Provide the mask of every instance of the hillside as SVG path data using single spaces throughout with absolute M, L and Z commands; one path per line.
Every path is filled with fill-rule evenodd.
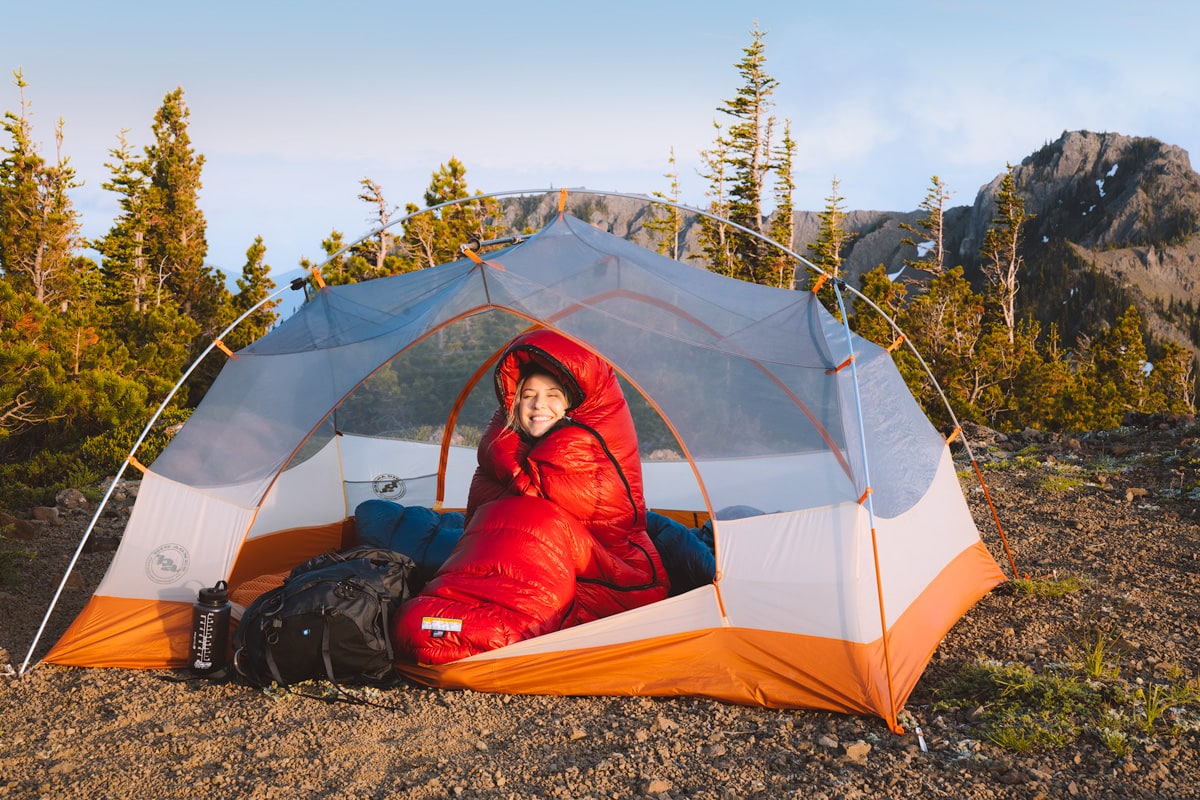
M 1014 165 L 1014 181 L 1031 217 L 1024 228 L 1024 268 L 1018 300 L 1022 313 L 1030 313 L 1045 326 L 1055 323 L 1068 346 L 1080 335 L 1095 335 L 1132 304 L 1137 307 L 1152 335 L 1159 341 L 1172 340 L 1200 354 L 1200 313 L 1196 299 L 1200 290 L 1200 179 L 1183 149 L 1149 138 L 1079 131 L 1064 134 Z M 898 227 L 901 222 L 912 224 L 923 215 L 916 212 L 856 212 L 849 215 L 850 228 L 857 233 L 847 258 L 847 275 L 850 280 L 882 263 L 893 273 L 914 250 L 899 243 L 907 234 Z M 978 191 L 972 205 L 948 208 L 945 213 L 946 247 L 950 265 L 961 264 L 978 285 L 982 280 L 978 268 L 978 252 L 993 215 L 1002 173 Z M 803 254 L 816 232 L 802 229 L 795 249 Z

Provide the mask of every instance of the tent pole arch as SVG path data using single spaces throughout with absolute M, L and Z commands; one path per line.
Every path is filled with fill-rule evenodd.
M 491 198 L 531 195 L 543 195 L 558 192 L 560 196 L 564 193 L 623 198 L 677 209 L 728 225 L 785 253 L 814 273 L 839 282 L 840 287 L 864 302 L 883 318 L 918 360 L 924 373 L 936 390 L 957 430 L 962 427 L 944 392 L 927 363 L 910 339 L 888 313 L 858 290 L 827 272 L 808 259 L 786 246 L 758 232 L 727 219 L 691 206 L 641 194 L 581 188 L 506 190 L 479 194 L 447 201 L 413 212 L 374 229 L 342 247 L 315 268 L 316 272 L 356 246 L 388 229 L 401 224 L 419 215 L 449 207 Z M 972 461 L 975 457 L 964 434 L 963 441 Z
M 207 355 L 214 349 L 219 349 L 228 353 L 221 340 L 256 311 L 281 296 L 287 291 L 301 288 L 294 280 L 260 300 L 231 323 L 195 358 L 159 405 L 136 439 L 127 456 L 122 462 L 91 519 L 65 570 L 19 670 L 18 675 L 24 674 L 71 574 L 118 483 L 129 465 L 135 463 L 135 454 L 179 390 Z
M 674 208 L 728 225 L 785 253 L 814 273 L 835 282 L 840 289 L 848 291 L 882 317 L 918 361 L 926 377 L 937 393 L 953 425 L 954 435 L 960 435 L 976 477 L 982 488 L 1014 577 L 1018 576 L 1014 558 L 1008 544 L 1007 537 L 985 482 L 972 447 L 943 389 L 926 361 L 908 336 L 887 312 L 860 291 L 822 269 L 811 261 L 788 247 L 758 232 L 730 220 L 694 207 L 647 195 L 604 190 L 563 187 L 559 189 L 552 188 L 507 190 L 479 194 L 444 202 L 406 215 L 374 229 L 334 253 L 319 266 L 318 270 L 343 253 L 385 230 L 421 214 L 452 206 L 492 198 L 559 193 L 558 206 L 560 215 L 567 194 L 578 194 L 609 197 L 618 197 Z

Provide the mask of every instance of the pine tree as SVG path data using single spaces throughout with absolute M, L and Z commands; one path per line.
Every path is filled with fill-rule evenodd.
M 16 291 L 8 280 L 0 278 L 0 457 L 0 462 L 7 461 L 17 453 L 28 456 L 37 446 L 22 446 L 22 436 L 66 415 L 68 406 L 72 399 L 64 389 L 68 384 L 61 360 L 50 344 L 55 316 L 31 294 Z
M 785 122 L 781 145 L 774 158 L 774 167 L 776 178 L 774 189 L 775 211 L 770 220 L 769 231 L 771 239 L 789 249 L 793 248 L 795 236 L 794 183 L 793 171 L 796 143 L 791 137 L 790 122 Z M 767 257 L 767 272 L 776 287 L 794 289 L 796 282 L 795 273 L 797 266 L 794 258 L 778 248 L 771 248 Z
M 728 180 L 727 169 L 727 146 L 719 131 L 719 126 L 713 122 L 718 134 L 713 148 L 701 152 L 700 157 L 708 171 L 700 174 L 709 182 L 706 191 L 708 216 L 701 217 L 698 239 L 701 254 L 693 258 L 703 258 L 711 272 L 731 277 L 736 273 L 736 254 L 731 226 L 725 221 L 729 219 L 730 209 L 727 191 Z
M 357 197 L 374 208 L 371 220 L 378 230 L 377 239 L 363 242 L 359 253 L 371 263 L 371 270 L 367 277 L 379 277 L 389 274 L 387 260 L 391 252 L 394 235 L 389 227 L 393 216 L 398 207 L 390 206 L 384 197 L 383 190 L 379 184 L 367 177 L 359 181 L 364 190 Z
M 899 325 L 922 355 L 939 385 L 943 388 L 952 407 L 960 418 L 981 420 L 972 400 L 979 388 L 976 366 L 976 350 L 983 337 L 984 302 L 973 290 L 959 265 L 930 280 L 927 291 L 911 299 L 898 318 Z M 902 364 L 902 374 L 925 409 L 932 414 L 940 414 L 940 404 L 933 387 L 928 385 L 923 376 L 904 369 Z
M 1153 368 L 1148 377 L 1148 393 L 1147 410 L 1154 412 L 1164 412 L 1184 414 L 1194 414 L 1196 410 L 1196 380 L 1194 370 L 1194 359 L 1191 351 L 1173 341 L 1167 341 L 1161 347 L 1161 352 L 1154 362 Z
M 808 245 L 814 265 L 821 268 L 833 281 L 841 280 L 841 269 L 846 249 L 853 237 L 845 228 L 846 214 L 842 205 L 845 198 L 839 195 L 839 181 L 835 178 L 832 183 L 831 193 L 827 196 L 825 209 L 819 213 L 820 224 L 816 241 Z M 820 276 L 812 275 L 810 282 L 810 287 L 822 284 L 818 291 L 818 296 L 826 307 L 832 313 L 840 319 L 840 314 L 832 286 Z
M 680 193 L 675 153 L 672 146 L 668 162 L 671 168 L 662 176 L 670 180 L 670 195 L 654 191 L 653 196 L 660 199 L 670 201 L 672 205 L 661 207 L 657 204 L 650 204 L 647 220 L 642 225 L 651 235 L 655 243 L 656 252 L 676 260 L 682 255 L 683 212 L 678 206 L 680 199 Z
M 271 269 L 265 262 L 266 249 L 262 237 L 258 236 L 246 252 L 246 262 L 242 270 L 242 275 L 236 282 L 238 292 L 232 296 L 232 307 L 235 318 L 245 313 L 270 295 L 276 284 L 269 276 Z M 278 300 L 266 302 L 254 311 L 231 332 L 226 343 L 231 349 L 239 349 L 255 341 L 268 332 L 279 318 L 274 310 L 279 304 Z
M 1007 163 L 1007 169 L 997 194 L 996 203 L 996 216 L 992 219 L 993 226 L 985 234 L 981 254 L 983 258 L 982 269 L 992 287 L 1008 333 L 1009 343 L 1013 342 L 1016 324 L 1015 313 L 1016 298 L 1019 287 L 1019 274 L 1023 261 L 1020 251 L 1023 224 L 1030 218 L 1024 210 L 1024 200 L 1016 191 L 1012 165 Z
M 930 188 L 919 208 L 926 215 L 918 220 L 916 228 L 905 222 L 901 222 L 899 227 L 919 237 L 921 242 L 906 236 L 900 243 L 917 248 L 917 259 L 904 259 L 903 264 L 907 267 L 924 271 L 934 276 L 939 275 L 945 270 L 944 229 L 944 216 L 945 208 L 950 196 L 945 184 L 938 176 L 934 175 L 931 179 Z
M 74 252 L 84 243 L 78 216 L 69 197 L 69 191 L 79 186 L 73 168 L 62 154 L 63 124 L 60 119 L 56 128 L 57 160 L 51 165 L 40 155 L 32 137 L 31 113 L 23 91 L 27 85 L 21 70 L 14 71 L 15 84 L 21 92 L 19 113 L 5 112 L 3 128 L 13 142 L 0 150 L 4 157 L 0 162 L 0 270 L 18 291 L 28 292 L 37 302 L 64 309 L 76 292 L 72 262 Z
M 1015 419 L 1013 427 L 1032 427 L 1045 430 L 1072 430 L 1077 421 L 1077 404 L 1073 400 L 1077 380 L 1067 353 L 1061 346 L 1061 339 L 1056 325 L 1051 325 L 1046 335 L 1040 338 L 1036 325 L 1028 327 L 1038 346 L 1029 348 L 1020 362 L 1009 390 L 1009 405 Z
M 1092 341 L 1090 351 L 1097 379 L 1094 426 L 1102 428 L 1111 428 L 1120 425 L 1128 411 L 1143 411 L 1147 397 L 1146 353 L 1143 336 L 1141 315 L 1132 304 L 1110 329 L 1100 334 Z
M 127 303 L 134 313 L 141 313 L 150 305 L 160 305 L 164 300 L 165 285 L 154 279 L 147 250 L 147 230 L 151 222 L 145 208 L 148 182 L 145 163 L 134 156 L 125 130 L 118 136 L 118 146 L 108 151 L 113 160 L 104 164 L 112 172 L 110 180 L 102 184 L 102 188 L 120 195 L 118 202 L 120 211 L 108 233 L 93 244 L 102 255 L 102 268 L 107 295 L 115 303 Z
M 163 242 L 164 231 L 171 228 L 163 218 L 162 190 L 153 188 L 151 152 L 138 157 L 123 130 L 118 136 L 118 145 L 109 151 L 112 160 L 106 163 L 112 177 L 101 188 L 118 193 L 119 213 L 108 232 L 94 244 L 102 256 L 103 305 L 97 310 L 105 350 L 110 353 L 106 369 L 113 374 L 141 381 L 147 390 L 147 403 L 160 403 L 207 341 L 198 338 L 202 325 L 182 310 L 165 253 L 172 251 Z M 217 298 L 205 298 L 202 307 L 216 304 L 207 322 L 210 337 L 216 334 L 229 313 L 218 292 Z M 180 404 L 186 402 L 188 391 L 180 391 L 174 401 Z M 200 375 L 206 382 L 215 376 L 215 370 L 207 370 Z M 138 420 L 150 414 L 147 409 L 128 418 Z M 199 395 L 207 384 L 193 383 Z
M 321 247 L 325 260 L 320 271 L 322 281 L 329 285 L 343 285 L 368 279 L 369 263 L 367 259 L 346 249 L 344 234 L 340 231 L 332 230 L 327 238 L 322 240 Z M 318 264 L 306 258 L 301 258 L 300 266 L 311 273 Z
M 764 204 L 767 182 L 773 171 L 772 129 L 776 121 L 769 111 L 772 107 L 771 96 L 779 83 L 765 71 L 765 33 L 756 24 L 751 33 L 753 42 L 743 50 L 743 57 L 736 66 L 742 82 L 733 99 L 724 101 L 718 110 L 733 119 L 721 141 L 724 160 L 728 168 L 728 219 L 758 236 L 752 236 L 733 228 L 735 276 L 752 282 L 770 282 L 766 262 L 769 247 L 765 241 Z
M 860 297 L 856 296 L 852 303 L 855 333 L 881 346 L 890 346 L 896 339 L 898 335 L 891 323 L 870 305 L 867 299 L 893 320 L 897 320 L 901 312 L 907 305 L 907 284 L 889 278 L 885 265 L 880 265 L 860 276 Z
M 460 203 L 426 213 L 416 213 L 422 209 L 411 203 L 406 205 L 406 214 L 417 214 L 406 222 L 403 238 L 405 253 L 404 271 L 429 267 L 461 258 L 460 247 L 472 240 L 484 241 L 494 238 L 500 227 L 491 221 L 499 216 L 499 205 L 495 198 L 482 198 Z M 452 158 L 433 173 L 430 184 L 424 195 L 425 207 L 430 208 L 452 201 L 471 197 L 466 178 L 467 169 L 458 159 Z
M 198 201 L 204 157 L 193 152 L 188 131 L 189 111 L 184 101 L 182 87 L 165 95 L 163 103 L 155 115 L 152 127 L 154 142 L 145 148 L 145 168 L 148 179 L 145 198 L 147 253 L 150 268 L 170 291 L 183 311 L 199 325 L 201 337 L 193 346 L 193 354 L 201 350 L 220 329 L 222 320 L 226 318 L 229 295 L 223 274 L 204 263 L 207 250 L 205 220 Z

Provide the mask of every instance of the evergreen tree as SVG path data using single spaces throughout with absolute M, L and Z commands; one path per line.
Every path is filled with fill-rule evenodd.
M 860 276 L 860 297 L 856 296 L 852 303 L 855 333 L 881 346 L 888 347 L 895 341 L 898 335 L 890 322 L 866 302 L 867 299 L 893 320 L 897 320 L 901 312 L 907 306 L 907 284 L 889 279 L 885 265 L 880 265 Z
M 66 416 L 70 404 L 78 399 L 73 395 L 59 356 L 51 345 L 55 316 L 31 294 L 16 291 L 7 279 L 0 279 L 0 457 L 0 462 L 29 457 L 40 444 L 40 436 L 26 435 Z
M 128 304 L 133 313 L 141 313 L 150 305 L 161 305 L 164 300 L 165 284 L 154 279 L 147 250 L 147 230 L 151 221 L 145 209 L 148 182 L 145 163 L 134 156 L 125 130 L 118 136 L 118 146 L 108 151 L 113 161 L 104 163 L 113 176 L 101 188 L 119 193 L 119 213 L 108 233 L 93 244 L 102 255 L 102 269 L 107 296 L 114 303 Z
M 910 300 L 898 319 L 899 325 L 925 360 L 958 417 L 982 421 L 972 399 L 980 391 L 975 355 L 984 333 L 984 305 L 981 297 L 974 292 L 965 277 L 961 266 L 956 266 L 931 280 L 926 291 Z M 912 368 L 900 363 L 901 370 L 911 390 L 927 411 L 936 418 L 941 413 L 939 400 L 933 388 Z
M 1008 164 L 996 198 L 996 216 L 992 219 L 993 226 L 985 234 L 981 254 L 983 258 L 982 269 L 992 287 L 1008 333 L 1009 343 L 1013 342 L 1016 324 L 1015 313 L 1016 298 L 1019 287 L 1019 274 L 1023 261 L 1020 251 L 1022 227 L 1029 218 L 1024 209 L 1024 200 L 1016 191 L 1012 165 Z
M 388 227 L 397 208 L 389 205 L 384 197 L 382 187 L 374 181 L 365 177 L 359 184 L 364 188 L 357 198 L 372 206 L 374 212 L 371 220 L 378 230 L 377 239 L 364 241 L 358 254 L 366 258 L 372 266 L 368 277 L 380 277 L 391 273 L 388 269 L 388 258 L 391 253 L 394 235 Z
M 1078 402 L 1075 398 L 1077 379 L 1067 352 L 1063 350 L 1057 326 L 1052 325 L 1036 347 L 1029 348 L 1019 365 L 1010 389 L 1010 406 L 1015 416 L 1014 427 L 1030 427 L 1046 430 L 1076 430 L 1075 426 L 1080 422 Z M 1037 329 L 1031 326 L 1028 330 L 1038 339 Z
M 1194 371 L 1194 359 L 1191 352 L 1174 341 L 1167 341 L 1162 345 L 1160 354 L 1154 361 L 1153 368 L 1148 377 L 1148 410 L 1185 414 L 1195 414 L 1196 382 Z
M 682 251 L 683 212 L 678 206 L 680 199 L 680 193 L 675 153 L 672 146 L 669 159 L 670 170 L 662 176 L 670 179 L 670 195 L 654 191 L 653 196 L 660 199 L 672 201 L 673 205 L 660 207 L 656 204 L 651 204 L 644 227 L 651 235 L 655 242 L 656 252 L 676 260 L 680 258 Z
M 975 355 L 970 364 L 974 385 L 969 401 L 978 416 L 990 426 L 1000 430 L 1019 429 L 1030 423 L 1029 411 L 1019 404 L 1019 392 L 1022 374 L 1032 374 L 1041 367 L 1041 359 L 1036 346 L 1041 329 L 1036 321 L 1027 319 L 1018 324 L 1016 330 L 1010 332 L 1006 326 L 990 321 L 985 324 Z
M 416 214 L 406 222 L 403 240 L 405 255 L 404 271 L 424 268 L 456 260 L 461 257 L 460 247 L 472 240 L 485 241 L 495 237 L 501 227 L 491 221 L 500 215 L 499 205 L 495 198 L 482 198 L 457 204 L 429 212 L 417 214 L 420 209 L 414 204 L 406 204 L 406 214 Z M 425 207 L 430 208 L 452 201 L 471 197 L 466 178 L 467 169 L 458 159 L 452 158 L 433 173 L 430 184 L 424 195 Z
M 343 233 L 333 229 L 329 236 L 320 243 L 325 257 L 320 273 L 322 281 L 329 285 L 342 285 L 366 280 L 369 276 L 370 264 L 366 258 L 353 252 L 353 248 L 347 251 Z M 300 267 L 311 272 L 319 264 L 302 257 Z
M 944 218 L 945 208 L 950 196 L 945 184 L 938 176 L 934 175 L 931 179 L 931 185 L 919 208 L 926 215 L 918 220 L 916 227 L 902 221 L 899 227 L 921 238 L 919 242 L 911 237 L 906 237 L 901 240 L 901 244 L 917 247 L 917 258 L 902 261 L 906 267 L 922 270 L 934 276 L 939 275 L 945 270 L 944 229 Z
M 163 193 L 152 188 L 152 163 L 148 155 L 136 156 L 124 130 L 118 136 L 118 145 L 109 151 L 112 160 L 106 163 L 112 177 L 101 186 L 118 194 L 119 213 L 108 232 L 94 244 L 102 256 L 103 304 L 97 312 L 104 349 L 110 353 L 107 368 L 113 374 L 140 381 L 147 389 L 146 403 L 157 405 L 166 396 L 206 341 L 199 340 L 200 323 L 182 311 L 171 278 L 175 272 L 167 267 L 161 237 L 165 229 L 159 200 Z M 208 322 L 214 337 L 228 311 L 218 304 Z M 133 420 L 144 419 L 150 412 L 149 408 L 129 416 Z M 187 391 L 181 391 L 174 400 L 181 405 L 187 400 Z M 215 372 L 201 373 L 208 381 L 215 377 Z
M 276 284 L 269 276 L 271 269 L 265 262 L 266 249 L 262 237 L 258 236 L 246 252 L 246 262 L 242 270 L 242 275 L 236 282 L 238 291 L 232 298 L 233 315 L 235 319 L 248 311 L 270 295 Z M 278 314 L 274 310 L 279 304 L 279 300 L 272 300 L 259 307 L 230 332 L 225 344 L 232 349 L 239 349 L 252 343 L 268 332 L 278 319 Z
M 184 101 L 182 87 L 165 95 L 163 103 L 155 115 L 152 127 L 154 142 L 146 148 L 144 168 L 148 179 L 145 197 L 147 255 L 151 271 L 170 290 L 181 310 L 197 323 L 201 334 L 191 350 L 194 356 L 220 331 L 222 320 L 226 318 L 229 295 L 223 274 L 204 263 L 207 250 L 205 219 L 197 203 L 204 157 L 193 152 L 188 131 L 189 111 Z
M 733 119 L 720 142 L 728 170 L 728 219 L 759 236 L 752 236 L 733 228 L 736 277 L 753 282 L 772 282 L 766 262 L 769 246 L 765 241 L 764 204 L 767 182 L 773 171 L 772 129 L 776 121 L 769 111 L 772 107 L 771 96 L 779 83 L 765 71 L 765 33 L 756 24 L 751 33 L 753 42 L 743 50 L 743 57 L 736 66 L 742 82 L 734 97 L 723 102 L 718 110 Z
M 269 276 L 270 268 L 264 261 L 266 248 L 260 235 L 246 251 L 246 262 L 242 269 L 242 275 L 236 282 L 238 293 L 233 295 L 218 322 L 222 331 L 259 302 L 268 296 L 275 285 Z M 251 344 L 268 331 L 278 317 L 273 310 L 279 301 L 273 301 L 258 308 L 226 335 L 221 342 L 229 351 L 239 350 Z M 190 405 L 198 405 L 226 363 L 226 358 L 219 353 L 210 352 L 194 369 L 188 381 L 187 399 Z
M 1094 424 L 1104 429 L 1119 426 L 1128 411 L 1144 411 L 1148 394 L 1147 390 L 1146 353 L 1143 337 L 1141 315 L 1132 304 L 1110 329 L 1097 336 L 1092 342 L 1091 353 L 1098 382 L 1096 389 L 1096 413 Z
M 794 189 L 793 167 L 796 145 L 790 134 L 790 122 L 785 122 L 781 145 L 774 158 L 774 166 L 776 177 L 774 192 L 775 211 L 770 220 L 769 231 L 771 239 L 789 249 L 794 247 L 795 232 Z M 796 284 L 796 263 L 793 257 L 778 248 L 771 248 L 767 257 L 767 273 L 776 287 L 794 289 Z
M 701 253 L 699 257 L 705 260 L 710 271 L 733 278 L 736 273 L 736 255 L 732 228 L 728 223 L 730 208 L 727 191 L 728 178 L 727 171 L 727 146 L 719 131 L 719 126 L 714 122 L 718 135 L 713 148 L 700 152 L 701 159 L 708 171 L 700 174 L 709 182 L 706 191 L 708 216 L 701 217 L 698 241 Z
M 21 92 L 19 113 L 5 111 L 3 128 L 13 141 L 0 150 L 4 157 L 0 162 L 0 270 L 18 291 L 28 292 L 36 302 L 63 309 L 73 300 L 77 289 L 72 263 L 75 250 L 83 244 L 79 220 L 68 193 L 78 186 L 73 169 L 62 155 L 63 125 L 61 119 L 56 127 L 57 159 L 53 165 L 46 163 L 33 141 L 29 107 L 23 92 L 27 86 L 21 70 L 14 71 L 15 84 Z
M 845 228 L 846 214 L 843 207 L 844 198 L 838 194 L 839 182 L 835 177 L 832 183 L 831 193 L 827 196 L 825 209 L 819 213 L 820 224 L 816 241 L 808 245 L 814 264 L 819 267 L 834 281 L 841 280 L 841 267 L 847 247 L 853 237 Z M 821 285 L 817 295 L 828 310 L 840 319 L 840 315 L 832 285 L 814 273 L 810 281 L 810 287 L 815 286 L 819 281 Z

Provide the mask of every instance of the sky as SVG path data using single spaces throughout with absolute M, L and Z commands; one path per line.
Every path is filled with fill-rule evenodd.
M 822 210 L 836 185 L 844 209 L 915 211 L 937 175 L 951 192 L 950 205 L 971 205 L 980 186 L 1070 129 L 1153 137 L 1200 155 L 1200 5 L 1191 0 L 1072 0 L 767 1 L 611 0 L 602 3 L 369 0 L 247 0 L 183 3 L 0 0 L 0 65 L 7 70 L 0 88 L 0 110 L 17 111 L 21 104 L 12 71 L 23 71 L 35 142 L 48 162 L 56 158 L 55 125 L 63 122 L 62 151 L 84 184 L 71 195 L 89 237 L 104 235 L 117 212 L 117 195 L 102 188 L 121 131 L 138 152 L 152 141 L 152 119 L 168 93 L 183 88 L 193 148 L 204 157 L 200 204 L 207 221 L 208 263 L 237 278 L 254 238 L 262 235 L 277 285 L 299 275 L 300 258 L 322 261 L 321 241 L 336 229 L 350 242 L 372 231 L 371 207 L 358 198 L 364 177 L 379 184 L 389 205 L 421 204 L 433 172 L 454 157 L 464 164 L 470 191 L 495 192 L 579 187 L 635 194 L 670 193 L 673 150 L 682 203 L 706 205 L 700 158 L 729 118 L 717 110 L 742 84 L 737 68 L 756 24 L 765 34 L 766 71 L 777 80 L 772 112 L 796 140 L 794 205 L 798 210 Z

